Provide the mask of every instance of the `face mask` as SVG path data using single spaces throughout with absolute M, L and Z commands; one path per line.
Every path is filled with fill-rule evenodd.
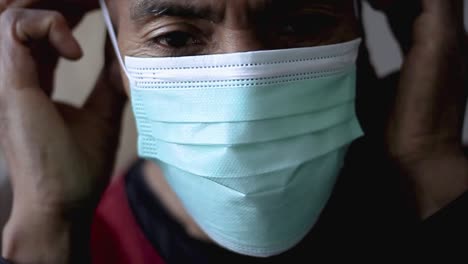
M 363 134 L 355 114 L 355 63 L 360 39 L 346 43 L 321 47 L 174 58 L 144 58 L 126 57 L 124 68 L 130 80 L 132 104 L 139 134 L 138 147 L 140 156 L 158 163 L 170 185 L 194 220 L 213 241 L 232 251 L 249 256 L 266 257 L 282 253 L 299 243 L 315 224 L 330 196 L 343 162 L 348 144 Z M 116 41 L 107 11 L 103 5 L 106 20 L 116 48 Z

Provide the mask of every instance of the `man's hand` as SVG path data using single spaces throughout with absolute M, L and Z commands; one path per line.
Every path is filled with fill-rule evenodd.
M 5 9 L 9 7 L 22 8 L 26 7 L 41 6 L 47 6 L 51 7 L 56 6 L 67 6 L 80 9 L 75 11 L 83 10 L 88 11 L 99 7 L 98 0 L 0 0 L 0 13 Z
M 4 256 L 13 259 L 17 263 L 67 263 L 72 253 L 70 233 L 76 223 L 88 223 L 101 193 L 109 181 L 113 166 L 119 135 L 122 111 L 125 101 L 120 78 L 116 78 L 119 66 L 108 59 L 94 90 L 82 109 L 52 102 L 50 95 L 52 90 L 50 78 L 53 70 L 48 61 L 55 61 L 57 55 L 74 60 L 80 58 L 81 50 L 73 36 L 65 18 L 59 13 L 51 11 L 10 8 L 0 15 L 0 142 L 9 166 L 14 195 L 13 211 L 4 234 Z M 39 252 L 21 252 L 22 245 L 29 249 L 34 248 L 30 243 L 35 243 Z M 89 233 L 88 226 L 82 224 L 79 231 L 84 234 Z M 42 246 L 46 247 L 51 245 L 59 247 L 55 250 L 40 250 Z M 30 238 L 35 237 L 37 241 L 22 241 L 22 237 Z
M 468 190 L 468 162 L 462 150 L 461 136 L 466 103 L 467 74 L 466 43 L 463 21 L 463 0 L 445 0 L 395 1 L 369 0 L 372 4 L 386 12 L 394 32 L 402 47 L 405 57 L 398 87 L 395 92 L 396 96 L 391 111 L 386 133 L 386 144 L 389 153 L 409 182 L 420 214 L 424 219 L 442 208 Z
M 73 28 L 80 22 L 86 13 L 99 7 L 98 0 L 0 0 L 0 14 L 7 8 L 28 8 L 52 10 L 59 12 L 64 15 L 69 26 Z M 41 67 L 38 68 L 40 80 L 41 78 L 42 87 L 50 87 L 47 89 L 51 89 L 55 78 L 54 74 L 58 63 L 58 58 L 56 55 L 52 56 L 49 55 L 55 51 L 49 51 L 45 52 L 43 48 L 41 51 L 42 54 L 36 54 L 41 56 Z

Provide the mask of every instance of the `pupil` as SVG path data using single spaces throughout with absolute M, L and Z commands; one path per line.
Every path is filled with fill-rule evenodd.
M 175 32 L 168 34 L 166 37 L 167 44 L 170 46 L 178 48 L 183 47 L 187 45 L 190 39 L 190 37 L 187 33 L 181 32 Z

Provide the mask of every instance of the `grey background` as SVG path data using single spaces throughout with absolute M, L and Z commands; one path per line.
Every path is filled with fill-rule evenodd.
M 57 90 L 54 96 L 55 99 L 71 103 L 76 105 L 80 105 L 88 94 L 97 75 L 102 64 L 102 56 L 101 47 L 103 46 L 105 31 L 100 12 L 98 11 L 89 15 L 85 20 L 76 30 L 76 34 L 85 52 L 85 57 L 78 63 L 71 63 L 63 60 L 57 73 L 58 77 L 56 82 L 57 86 Z M 365 5 L 363 14 L 366 22 L 366 30 L 369 37 L 369 44 L 372 60 L 376 66 L 377 71 L 379 75 L 385 75 L 400 68 L 402 61 L 402 57 L 397 45 L 391 35 L 383 15 L 372 10 L 369 6 Z M 125 116 L 124 129 L 121 141 L 121 145 L 118 156 L 116 171 L 120 171 L 130 164 L 136 156 L 136 134 L 134 122 L 130 109 L 127 109 Z M 11 197 L 7 182 L 6 169 L 0 150 L 0 231 L 7 216 Z M 468 142 L 468 125 L 464 130 L 464 142 Z M 465 15 L 465 24 L 468 25 L 468 15 Z M 468 14 L 468 4 L 465 7 L 465 14 Z

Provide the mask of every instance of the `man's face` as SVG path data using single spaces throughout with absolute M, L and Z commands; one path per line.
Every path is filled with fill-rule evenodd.
M 316 46 L 344 42 L 358 37 L 358 29 L 354 11 L 353 0 L 118 0 L 109 2 L 114 4 L 114 21 L 118 23 L 117 27 L 122 55 L 142 57 L 190 56 L 195 55 L 228 53 L 246 51 L 280 49 Z

